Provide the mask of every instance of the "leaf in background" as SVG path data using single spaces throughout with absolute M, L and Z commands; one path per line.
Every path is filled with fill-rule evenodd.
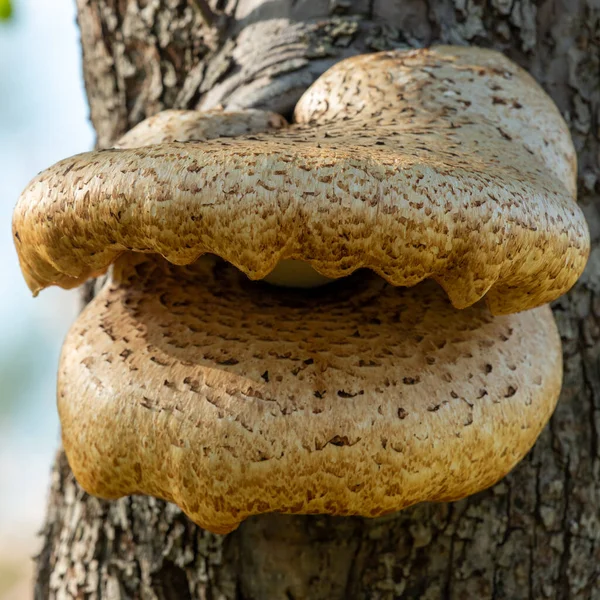
M 11 0 L 0 0 L 0 21 L 4 21 L 10 19 L 13 11 L 12 7 Z

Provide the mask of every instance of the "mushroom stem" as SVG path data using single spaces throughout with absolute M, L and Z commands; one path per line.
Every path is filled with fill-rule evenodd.
M 303 261 L 291 259 L 284 259 L 279 261 L 275 267 L 263 280 L 273 285 L 284 287 L 311 288 L 322 286 L 335 280 L 316 271 L 310 264 Z

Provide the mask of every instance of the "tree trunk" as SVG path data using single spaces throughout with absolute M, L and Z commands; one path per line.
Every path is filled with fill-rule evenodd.
M 289 116 L 299 96 L 319 74 L 346 55 L 430 43 L 476 44 L 499 49 L 530 71 L 553 97 L 570 126 L 579 157 L 579 191 L 595 244 L 587 270 L 575 289 L 555 303 L 555 314 L 562 334 L 565 362 L 564 388 L 556 413 L 529 455 L 510 475 L 490 490 L 452 504 L 423 504 L 388 517 L 376 519 L 268 515 L 249 519 L 229 536 L 212 535 L 189 522 L 176 507 L 149 497 L 132 497 L 108 503 L 86 495 L 74 480 L 62 451 L 57 455 L 35 586 L 36 598 L 253 599 L 506 598 L 600 598 L 600 202 L 600 4 L 595 0 L 210 0 L 146 0 L 77 0 L 83 48 L 85 80 L 99 146 L 105 147 L 143 118 L 165 108 L 253 107 L 270 109 Z

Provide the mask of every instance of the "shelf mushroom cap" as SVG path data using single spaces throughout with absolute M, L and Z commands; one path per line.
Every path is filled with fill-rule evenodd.
M 69 288 L 105 271 L 123 251 L 158 253 L 174 264 L 191 264 L 205 253 L 217 254 L 254 279 L 265 278 L 283 259 L 306 261 L 321 275 L 336 279 L 366 266 L 394 285 L 411 286 L 429 277 L 441 283 L 455 307 L 464 308 L 485 297 L 494 315 L 516 312 L 544 304 L 566 292 L 581 274 L 589 253 L 589 233 L 582 213 L 575 201 L 575 154 L 566 126 L 554 104 L 529 75 L 499 53 L 477 48 L 438 47 L 428 50 L 387 52 L 351 58 L 337 64 L 305 92 L 296 109 L 296 124 L 274 131 L 197 143 L 167 142 L 145 147 L 88 152 L 60 162 L 37 176 L 22 194 L 13 216 L 13 233 L 24 276 L 34 293 L 51 284 Z
M 119 139 L 113 148 L 120 149 L 128 149 L 174 142 L 187 142 L 191 140 L 198 141 L 226 137 L 235 137 L 260 132 L 271 129 L 281 129 L 287 125 L 287 121 L 279 114 L 267 111 L 249 109 L 238 111 L 213 110 L 209 111 L 178 110 L 170 109 L 158 113 L 146 119 L 134 127 Z
M 110 281 L 83 312 L 68 334 L 62 352 L 57 390 L 64 448 L 75 476 L 85 490 L 104 499 L 144 493 L 176 503 L 197 524 L 216 533 L 228 533 L 249 516 L 267 512 L 377 516 L 423 501 L 452 501 L 491 486 L 523 458 L 550 417 L 559 394 L 562 372 L 560 339 L 549 306 L 496 318 L 482 302 L 460 312 L 453 308 L 443 290 L 431 280 L 410 288 L 393 287 L 369 271 L 311 290 L 283 290 L 248 280 L 241 272 L 215 256 L 207 256 L 188 266 L 175 266 L 160 257 L 130 253 L 117 259 Z

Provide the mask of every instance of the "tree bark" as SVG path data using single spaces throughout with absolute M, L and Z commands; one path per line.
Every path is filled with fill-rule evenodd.
M 148 497 L 132 497 L 108 503 L 86 495 L 77 485 L 60 450 L 54 468 L 42 551 L 37 560 L 36 598 L 173 599 L 241 600 L 246 599 L 389 599 L 393 598 L 600 599 L 600 154 L 600 4 L 593 0 L 219 0 L 77 0 L 84 58 L 85 81 L 99 147 L 105 147 L 143 118 L 165 108 L 255 107 L 273 110 L 289 116 L 297 99 L 317 76 L 339 59 L 352 54 L 435 43 L 475 44 L 497 48 L 530 71 L 552 96 L 568 122 L 579 156 L 579 190 L 594 245 L 587 271 L 575 288 L 553 305 L 564 346 L 565 384 L 555 415 L 526 459 L 498 485 L 473 497 L 450 504 L 422 504 L 383 519 L 340 518 L 269 515 L 249 519 L 229 536 L 212 535 L 189 522 L 176 507 Z

